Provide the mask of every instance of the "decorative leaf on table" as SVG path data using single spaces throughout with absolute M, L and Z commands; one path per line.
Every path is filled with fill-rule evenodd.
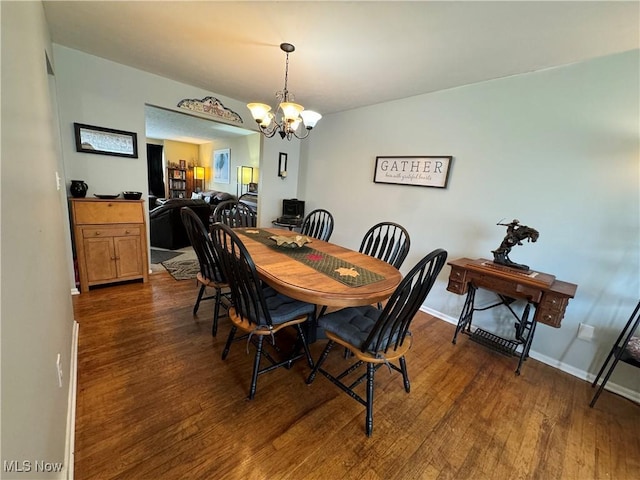
M 357 277 L 360 275 L 353 267 L 349 268 L 341 267 L 334 270 L 341 276 Z
M 292 248 L 301 247 L 305 245 L 306 243 L 310 243 L 311 241 L 310 237 L 299 235 L 293 236 L 271 236 L 270 239 L 276 241 L 277 246 L 284 246 Z

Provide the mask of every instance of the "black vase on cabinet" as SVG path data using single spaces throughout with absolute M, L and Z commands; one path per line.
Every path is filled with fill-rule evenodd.
M 88 189 L 88 185 L 82 180 L 71 180 L 70 192 L 73 197 L 78 198 L 84 198 L 86 195 Z

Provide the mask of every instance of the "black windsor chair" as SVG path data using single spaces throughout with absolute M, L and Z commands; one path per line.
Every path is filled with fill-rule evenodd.
M 215 223 L 211 229 L 212 240 L 218 258 L 231 289 L 231 305 L 228 312 L 232 325 L 222 356 L 225 360 L 238 329 L 245 333 L 238 340 L 246 338 L 256 346 L 249 398 L 254 399 L 258 376 L 283 366 L 289 368 L 295 360 L 305 356 L 310 367 L 314 365 L 301 326 L 314 317 L 315 305 L 295 300 L 279 293 L 270 287 L 263 285 L 257 274 L 255 265 L 246 247 L 230 227 L 221 223 Z M 264 336 L 271 336 L 274 348 L 279 355 L 281 350 L 276 346 L 275 334 L 285 327 L 294 327 L 297 331 L 297 336 L 290 355 L 283 360 L 277 361 L 263 347 Z M 270 365 L 260 369 L 260 363 L 262 355 L 269 360 Z M 301 346 L 305 353 L 299 353 Z
M 400 225 L 392 222 L 381 222 L 370 228 L 365 235 L 360 246 L 359 252 L 375 257 L 388 263 L 399 269 L 407 256 L 410 248 L 410 237 L 407 230 Z M 382 304 L 378 302 L 378 308 L 382 309 Z
M 220 222 L 233 228 L 240 227 L 256 227 L 257 221 L 256 212 L 251 207 L 244 203 L 234 200 L 227 200 L 218 204 L 214 210 L 213 215 L 213 222 Z
M 602 383 L 596 392 L 590 403 L 590 407 L 594 406 L 617 364 L 620 361 L 636 367 L 640 367 L 640 358 L 636 351 L 632 352 L 630 348 L 630 341 L 634 335 L 640 324 L 640 301 L 639 301 L 613 346 L 595 379 L 592 384 L 592 388 L 596 386 L 608 363 L 613 359 L 613 361 L 607 371 Z
M 437 249 L 430 253 L 417 263 L 401 282 L 389 299 L 382 311 L 373 306 L 349 307 L 320 317 L 317 324 L 324 329 L 329 341 L 308 378 L 307 383 L 311 385 L 318 371 L 351 397 L 366 407 L 366 415 L 365 428 L 367 436 L 372 436 L 373 425 L 374 373 L 383 365 L 401 373 L 406 392 L 411 391 L 406 365 L 405 355 L 412 343 L 409 327 L 417 311 L 423 303 L 445 263 L 448 254 L 445 250 Z M 339 375 L 334 376 L 321 368 L 331 349 L 336 343 L 349 349 L 358 361 Z M 348 385 L 342 380 L 354 372 L 365 363 L 367 371 Z M 366 378 L 366 400 L 353 390 L 362 383 Z M 397 360 L 399 365 L 392 363 Z
M 334 227 L 334 220 L 332 214 L 326 210 L 322 209 L 316 209 L 311 212 L 305 217 L 301 226 L 300 234 L 308 236 L 325 241 L 329 241 Z
M 381 222 L 370 228 L 365 235 L 360 246 L 359 252 L 375 257 L 388 263 L 399 269 L 407 256 L 410 248 L 410 237 L 406 229 L 397 223 L 389 222 Z
M 182 207 L 180 212 L 182 221 L 189 239 L 198 259 L 200 271 L 197 273 L 196 279 L 200 287 L 193 310 L 193 315 L 197 314 L 199 307 L 201 301 L 215 298 L 214 311 L 212 327 L 212 334 L 214 337 L 217 333 L 218 320 L 221 306 L 225 306 L 222 301 L 223 295 L 222 290 L 229 288 L 216 261 L 214 249 L 207 231 L 202 221 L 195 212 L 188 207 Z M 215 295 L 204 297 L 204 294 L 207 287 L 212 287 L 215 291 Z

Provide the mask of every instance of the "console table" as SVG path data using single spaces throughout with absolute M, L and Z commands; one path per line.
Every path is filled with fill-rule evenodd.
M 78 266 L 81 291 L 86 292 L 92 286 L 124 281 L 140 279 L 146 282 L 148 278 L 146 219 L 143 200 L 104 200 L 89 198 L 72 198 L 70 202 L 74 244 Z
M 277 227 L 281 227 L 288 228 L 289 231 L 291 231 L 295 228 L 301 228 L 303 221 L 302 217 L 288 219 L 281 217 L 272 221 L 272 224 Z
M 577 285 L 557 280 L 553 275 L 541 272 L 520 270 L 500 265 L 486 259 L 477 259 L 461 258 L 448 262 L 451 267 L 447 290 L 460 295 L 467 295 L 452 341 L 455 345 L 459 333 L 467 334 L 473 340 L 503 354 L 520 357 L 516 371 L 519 376 L 523 361 L 527 358 L 538 322 L 554 327 L 559 328 L 570 298 L 575 296 Z M 516 319 L 515 330 L 515 339 L 507 339 L 478 328 L 471 332 L 473 312 L 485 310 L 498 306 L 506 306 Z M 475 294 L 478 287 L 494 292 L 501 301 L 487 307 L 475 308 Z M 518 315 L 510 306 L 516 300 L 523 300 L 527 302 L 522 314 Z M 529 319 L 532 307 L 534 311 L 533 318 Z

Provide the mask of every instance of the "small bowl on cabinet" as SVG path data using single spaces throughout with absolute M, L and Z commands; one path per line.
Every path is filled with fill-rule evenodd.
M 126 191 L 123 194 L 124 199 L 131 200 L 138 200 L 142 197 L 142 192 Z

